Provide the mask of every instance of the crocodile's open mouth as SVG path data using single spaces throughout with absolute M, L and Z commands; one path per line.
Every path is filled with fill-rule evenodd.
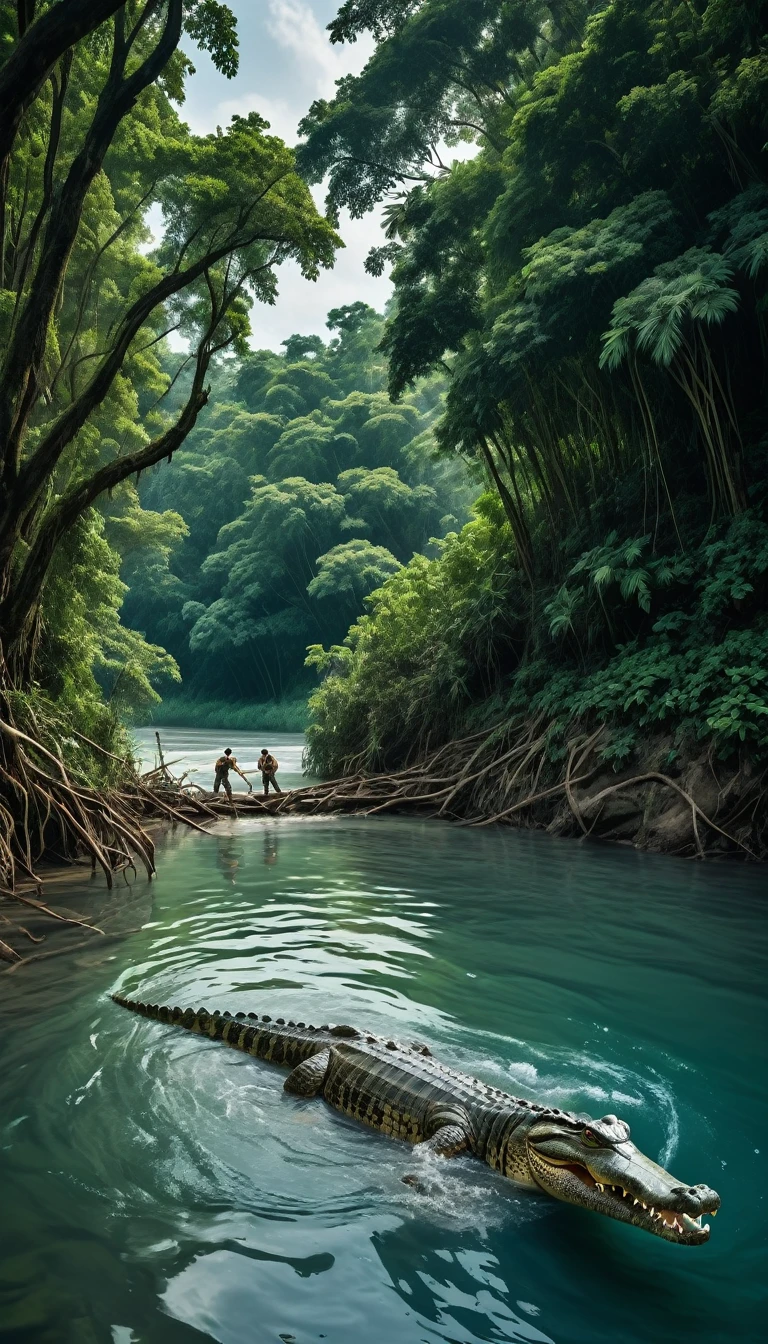
M 710 1225 L 702 1221 L 705 1214 L 694 1216 L 673 1207 L 653 1207 L 641 1193 L 624 1186 L 601 1182 L 586 1165 L 576 1162 L 560 1162 L 549 1160 L 534 1150 L 531 1154 L 533 1171 L 547 1191 L 557 1197 L 631 1224 L 677 1244 L 696 1245 L 706 1242 L 710 1234 Z M 710 1214 L 715 1215 L 718 1210 L 712 1209 Z

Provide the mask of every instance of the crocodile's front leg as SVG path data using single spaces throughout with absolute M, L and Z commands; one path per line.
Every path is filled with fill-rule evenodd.
M 284 1084 L 284 1091 L 294 1094 L 309 1097 L 315 1097 L 323 1090 L 330 1061 L 330 1049 L 325 1049 L 300 1062 L 289 1074 Z
M 465 1151 L 469 1145 L 469 1136 L 467 1130 L 459 1124 L 444 1124 L 430 1138 L 417 1145 L 420 1152 L 426 1152 L 447 1158 L 455 1156 Z
M 417 1150 L 447 1158 L 455 1156 L 467 1150 L 469 1146 L 469 1135 L 467 1130 L 459 1124 L 452 1123 L 443 1125 L 428 1139 L 423 1141 L 417 1145 Z M 414 1173 L 402 1177 L 402 1181 L 415 1189 L 421 1194 L 429 1195 L 432 1188 Z

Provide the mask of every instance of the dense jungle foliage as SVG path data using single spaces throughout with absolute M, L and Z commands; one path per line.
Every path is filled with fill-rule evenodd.
M 153 548 L 146 544 L 124 560 L 122 575 L 129 588 L 122 618 L 172 654 L 181 670 L 185 695 L 178 708 L 196 716 L 209 702 L 271 702 L 306 698 L 313 679 L 304 667 L 307 645 L 340 642 L 371 592 L 438 537 L 465 521 L 472 497 L 461 462 L 435 463 L 432 425 L 440 407 L 444 378 L 431 377 L 392 406 L 385 391 L 386 367 L 378 348 L 384 332 L 383 319 L 360 302 L 328 314 L 329 340 L 295 334 L 283 342 L 285 354 L 260 351 L 217 368 L 211 407 L 169 465 L 161 464 L 142 479 L 139 496 L 150 517 L 167 520 Z
M 439 558 L 418 557 L 386 581 L 342 645 L 310 655 L 325 678 L 312 701 L 311 761 L 318 769 L 337 773 L 352 761 L 393 765 L 416 747 L 457 734 L 473 717 L 521 711 L 550 725 L 553 754 L 573 722 L 613 724 L 610 754 L 619 762 L 647 735 L 668 735 L 668 764 L 699 741 L 717 754 L 755 760 L 768 752 L 768 445 L 765 362 L 768 260 L 768 6 L 729 0 L 541 4 L 509 0 L 347 0 L 331 30 L 334 41 L 351 41 L 368 30 L 378 45 L 362 75 L 341 81 L 335 100 L 315 102 L 304 122 L 299 167 L 312 182 L 329 182 L 329 219 L 344 205 L 359 216 L 385 198 L 388 236 L 367 260 L 374 274 L 391 261 L 397 298 L 382 341 L 395 400 L 436 367 L 450 370 L 445 409 L 434 431 L 442 453 L 482 463 L 489 486 L 471 523 L 445 540 Z M 475 156 L 445 169 L 441 146 L 471 140 Z
M 292 258 L 308 280 L 332 263 L 339 238 L 318 212 L 288 150 L 259 116 L 234 117 L 226 131 L 193 136 L 178 113 L 192 66 L 181 39 L 205 49 L 225 77 L 238 69 L 237 37 L 232 12 L 217 0 L 166 0 L 163 4 L 101 0 L 30 3 L 0 5 L 0 693 L 5 714 L 44 739 L 83 757 L 85 747 L 75 730 L 108 746 L 120 741 L 120 719 L 158 702 L 155 684 L 180 675 L 172 657 L 120 621 L 126 574 L 147 571 L 186 534 L 179 514 L 143 509 L 137 487 L 142 471 L 175 454 L 208 402 L 221 359 L 248 355 L 249 312 L 255 302 L 274 302 L 278 265 Z M 150 234 L 146 213 L 152 208 L 163 218 L 159 240 Z M 189 351 L 172 357 L 166 338 L 175 331 Z M 9 755 L 4 779 L 23 768 Z M 108 759 L 99 754 L 91 763 L 96 778 Z
M 181 39 L 206 49 L 223 76 L 238 68 L 235 19 L 219 0 L 78 0 L 44 3 L 0 7 L 0 691 L 28 727 L 73 743 L 69 728 L 110 744 L 125 715 L 146 713 L 182 672 L 188 695 L 240 701 L 296 697 L 315 668 L 323 679 L 312 700 L 311 763 L 333 773 L 355 759 L 379 765 L 462 730 L 468 720 L 521 711 L 549 724 L 553 750 L 571 722 L 608 721 L 617 762 L 657 729 L 668 734 L 670 762 L 694 740 L 754 760 L 768 749 L 768 528 L 765 351 L 768 246 L 766 4 L 563 0 L 346 0 L 330 30 L 334 42 L 372 33 L 377 46 L 365 69 L 308 110 L 298 151 L 289 151 L 255 112 L 206 137 L 190 134 L 180 111 L 191 66 Z M 396 297 L 385 321 L 360 303 L 330 312 L 328 338 L 289 336 L 280 355 L 249 348 L 251 306 L 276 300 L 276 269 L 290 257 L 310 280 L 333 262 L 341 207 L 359 217 L 384 200 L 386 233 L 366 263 L 374 275 L 391 265 Z M 327 182 L 327 217 L 319 215 L 307 185 Z M 159 239 L 146 226 L 151 207 L 164 219 Z M 174 332 L 188 353 L 168 348 Z

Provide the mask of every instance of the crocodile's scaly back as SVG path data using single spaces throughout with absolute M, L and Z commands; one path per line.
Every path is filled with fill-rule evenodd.
M 463 1146 L 497 1170 L 531 1184 L 526 1169 L 513 1174 L 509 1140 L 518 1122 L 544 1112 L 546 1108 L 505 1093 L 436 1061 L 427 1047 L 417 1042 L 403 1043 L 359 1031 L 348 1024 L 315 1026 L 249 1013 L 212 1012 L 136 1002 L 115 994 L 113 1001 L 143 1016 L 205 1036 L 268 1062 L 294 1068 L 315 1056 L 328 1058 L 321 1088 L 325 1100 L 337 1110 L 391 1137 L 418 1143 L 430 1139 L 441 1127 L 458 1126 L 466 1138 Z
M 312 1026 L 263 1015 L 187 1009 L 139 1002 L 114 994 L 114 1002 L 142 1016 L 182 1028 L 291 1070 L 284 1089 L 305 1096 L 321 1095 L 332 1107 L 388 1136 L 410 1141 L 445 1157 L 466 1151 L 516 1182 L 626 1222 L 680 1244 L 697 1245 L 709 1238 L 709 1226 L 701 1223 L 702 1212 L 715 1213 L 720 1203 L 718 1195 L 705 1185 L 691 1187 L 676 1183 L 671 1175 L 642 1154 L 629 1140 L 629 1126 L 612 1115 L 596 1120 L 511 1095 L 442 1064 L 420 1042 L 400 1043 L 344 1025 Z

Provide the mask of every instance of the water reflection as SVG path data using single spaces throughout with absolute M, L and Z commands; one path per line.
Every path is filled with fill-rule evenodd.
M 501 1275 L 499 1260 L 489 1249 L 448 1237 L 439 1246 L 431 1245 L 434 1230 L 415 1220 L 409 1225 L 372 1237 L 372 1244 L 388 1274 L 391 1285 L 401 1297 L 409 1313 L 413 1313 L 429 1332 L 427 1338 L 455 1341 L 459 1344 L 482 1344 L 489 1339 L 511 1341 L 521 1344 L 554 1344 L 552 1337 L 539 1329 L 532 1321 L 541 1311 L 535 1303 L 514 1299 L 519 1288 L 511 1289 Z
M 277 861 L 278 857 L 279 834 L 276 827 L 267 824 L 264 829 L 263 839 L 262 843 L 263 847 L 263 861 L 265 865 L 269 867 L 274 865 Z
M 216 851 L 218 864 L 226 880 L 234 886 L 237 882 L 238 877 L 243 857 L 243 848 L 242 839 L 235 834 L 215 836 Z

